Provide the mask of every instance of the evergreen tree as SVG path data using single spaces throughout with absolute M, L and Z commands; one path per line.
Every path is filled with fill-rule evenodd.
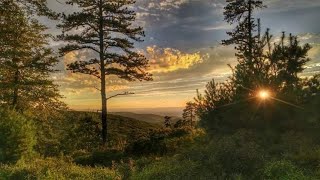
M 235 70 L 240 72 L 235 74 L 242 77 L 236 78 L 243 81 L 239 83 L 243 86 L 249 88 L 253 88 L 253 84 L 256 84 L 254 76 L 258 73 L 254 65 L 259 58 L 257 58 L 255 48 L 259 38 L 260 30 L 256 22 L 253 17 L 254 10 L 264 8 L 262 1 L 254 0 L 228 0 L 225 7 L 224 16 L 225 21 L 226 21 L 232 25 L 237 24 L 233 31 L 227 33 L 231 39 L 223 40 L 221 44 L 228 45 L 234 44 L 237 51 L 236 55 L 239 63 L 235 69 Z M 245 94 L 246 90 L 242 88 L 238 88 L 238 94 Z M 257 35 L 255 33 L 258 31 Z
M 233 44 L 237 44 L 236 48 L 239 52 L 238 57 L 245 58 L 249 66 L 252 66 L 253 52 L 255 37 L 253 34 L 256 29 L 257 25 L 253 18 L 253 13 L 255 9 L 264 7 L 262 1 L 248 0 L 227 0 L 227 4 L 224 9 L 225 9 L 224 16 L 225 16 L 224 20 L 231 24 L 238 23 L 233 31 L 227 33 L 231 38 L 223 41 L 223 44 L 228 45 Z
M 36 109 L 38 113 L 40 110 L 55 109 L 59 108 L 64 104 L 60 102 L 61 95 L 60 97 L 57 87 L 50 78 L 50 74 L 55 72 L 54 67 L 58 62 L 51 49 L 47 48 L 49 35 L 43 33 L 47 29 L 35 20 L 29 20 L 20 6 L 11 1 L 3 1 L 0 7 L 0 82 L 0 92 L 1 90 L 0 103 L 3 104 L 13 106 L 20 110 L 27 108 Z
M 183 111 L 183 115 L 182 115 L 184 120 L 191 126 L 193 126 L 193 123 L 196 119 L 196 110 L 197 106 L 196 103 L 191 102 L 187 102 L 185 109 Z
M 171 126 L 171 121 L 172 117 L 168 116 L 166 116 L 164 117 L 165 121 L 164 119 L 164 124 L 166 128 L 170 128 Z
M 47 0 L 1 0 L 4 2 L 8 2 L 13 3 L 22 7 L 25 13 L 32 16 L 36 14 L 40 16 L 46 16 L 52 19 L 57 19 L 59 15 L 47 7 Z
M 104 145 L 107 141 L 107 107 L 106 84 L 106 76 L 110 75 L 114 75 L 130 81 L 137 80 L 151 80 L 151 75 L 144 70 L 148 65 L 148 60 L 141 54 L 134 51 L 134 42 L 141 42 L 144 35 L 143 27 L 132 27 L 137 14 L 129 8 L 136 2 L 132 0 L 70 0 L 66 3 L 71 5 L 76 4 L 81 10 L 72 14 L 63 16 L 63 22 L 57 27 L 62 28 L 64 34 L 58 37 L 62 40 L 69 42 L 69 44 L 59 50 L 62 55 L 75 51 L 87 49 L 97 54 L 97 58 L 89 59 L 85 61 L 77 61 L 68 65 L 68 69 L 75 73 L 80 73 L 95 76 L 100 80 L 101 89 L 102 111 L 102 137 Z

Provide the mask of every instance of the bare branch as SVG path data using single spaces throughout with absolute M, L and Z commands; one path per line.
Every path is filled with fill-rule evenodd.
M 114 98 L 118 96 L 123 96 L 135 94 L 136 93 L 130 92 L 123 92 L 125 93 L 120 93 L 109 97 L 105 100 L 108 100 L 112 98 Z

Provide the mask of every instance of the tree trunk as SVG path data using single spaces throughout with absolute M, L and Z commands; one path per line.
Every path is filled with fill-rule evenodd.
M 102 8 L 103 4 L 102 0 L 100 0 L 99 3 L 99 14 L 100 18 L 99 25 L 99 33 L 100 53 L 100 58 L 101 78 L 101 89 L 102 111 L 101 117 L 102 127 L 102 141 L 103 145 L 106 145 L 107 141 L 107 107 L 106 88 L 106 77 L 104 57 L 104 41 L 103 20 L 103 12 Z
M 102 122 L 102 135 L 103 145 L 105 145 L 107 141 L 107 108 L 106 91 L 106 87 L 105 89 L 106 84 L 105 79 L 105 75 L 104 78 L 102 74 L 101 85 L 101 92 L 102 108 L 101 120 Z
M 252 4 L 251 0 L 248 1 L 249 5 L 247 6 L 249 6 L 248 10 L 249 8 L 248 15 L 248 32 L 249 47 L 248 45 L 249 51 L 249 59 L 250 67 L 253 68 L 251 67 L 253 64 L 252 60 L 253 58 L 252 53 L 253 55 L 252 48 L 253 50 L 252 45 L 253 47 L 252 40 L 252 25 L 251 21 L 252 13 Z

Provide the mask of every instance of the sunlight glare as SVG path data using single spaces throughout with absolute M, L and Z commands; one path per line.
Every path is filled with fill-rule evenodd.
M 269 98 L 270 97 L 270 93 L 269 92 L 265 90 L 261 90 L 260 92 L 259 90 L 258 96 L 260 99 L 265 100 Z

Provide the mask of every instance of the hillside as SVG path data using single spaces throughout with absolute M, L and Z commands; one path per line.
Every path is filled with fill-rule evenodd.
M 136 137 L 150 132 L 150 130 L 153 130 L 161 127 L 159 125 L 152 123 L 150 123 L 132 118 L 113 114 L 109 114 L 108 117 L 108 135 L 110 139 L 118 140 L 120 139 L 124 139 L 128 141 L 129 141 L 133 140 L 135 136 Z M 79 124 L 83 124 L 83 119 L 86 117 L 92 117 L 93 122 L 90 124 L 95 124 L 99 126 L 101 125 L 100 120 L 100 113 L 90 112 L 69 111 L 66 116 L 67 116 L 67 120 L 71 124 L 77 125 Z
M 149 123 L 156 124 L 160 124 L 162 125 L 164 121 L 164 116 L 153 114 L 142 114 L 127 112 L 113 112 L 110 114 L 114 115 L 118 115 L 124 117 L 135 119 L 141 121 L 143 121 Z M 172 121 L 175 122 L 182 118 L 180 118 L 175 116 L 170 116 L 172 117 Z

